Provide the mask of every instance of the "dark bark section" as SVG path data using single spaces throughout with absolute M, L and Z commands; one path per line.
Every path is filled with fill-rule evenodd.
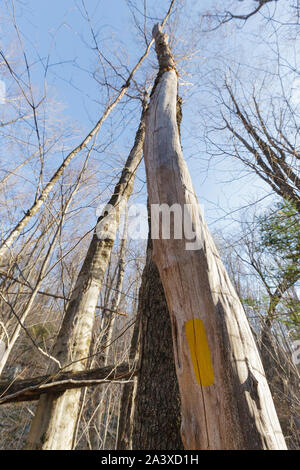
M 21 380 L 12 381 L 0 381 L 0 404 L 18 402 L 31 401 L 39 399 L 40 395 L 47 393 L 61 393 L 69 389 L 80 388 L 87 386 L 93 386 L 108 382 L 119 380 L 129 380 L 136 374 L 136 368 L 127 364 L 122 364 L 118 366 L 108 366 L 101 368 L 94 369 L 76 372 L 71 371 Z
M 159 64 L 159 71 L 161 72 L 166 71 L 172 69 L 176 70 L 176 68 L 172 53 L 169 47 L 168 38 L 167 33 L 162 33 L 162 27 L 158 24 L 153 26 L 152 35 L 155 40 L 155 48 Z
M 162 29 L 159 24 L 154 26 L 152 32 L 153 38 L 156 38 L 155 47 L 159 64 L 159 70 L 154 83 L 150 96 L 152 96 L 158 84 L 160 79 L 164 72 L 174 69 L 177 74 L 177 71 L 175 63 L 170 49 L 168 43 L 168 37 L 167 33 L 162 34 Z M 179 126 L 180 128 L 180 121 Z
M 146 265 L 143 274 L 139 295 L 140 333 L 140 356 L 133 424 L 132 449 L 174 450 L 183 449 L 180 433 L 181 418 L 180 411 L 180 397 L 175 368 L 170 317 L 163 289 L 158 270 L 152 259 L 152 242 L 150 238 L 148 242 Z

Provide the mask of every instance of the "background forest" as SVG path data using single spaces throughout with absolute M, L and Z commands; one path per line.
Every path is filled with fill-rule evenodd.
M 17 381 L 49 374 L 66 359 L 61 349 L 67 343 L 66 328 L 77 330 L 70 314 L 84 304 L 76 304 L 76 293 L 84 281 L 89 260 L 95 251 L 93 232 L 102 208 L 110 201 L 114 204 L 122 191 L 131 204 L 147 205 L 146 176 L 142 154 L 143 109 L 156 79 L 158 68 L 152 37 L 154 23 L 164 22 L 178 73 L 182 120 L 180 127 L 181 144 L 204 215 L 227 271 L 245 310 L 260 353 L 288 449 L 300 449 L 300 400 L 299 391 L 300 337 L 300 186 L 299 161 L 300 70 L 299 65 L 300 5 L 298 0 L 208 0 L 196 2 L 181 0 L 156 2 L 152 0 L 71 0 L 44 2 L 33 0 L 0 0 L 0 375 L 0 449 L 21 449 L 25 447 L 40 396 L 15 403 L 12 386 Z M 163 290 L 151 258 L 151 245 L 148 241 L 147 211 L 143 211 L 140 238 L 131 237 L 125 229 L 136 221 L 134 214 L 124 219 L 111 244 L 100 249 L 104 261 L 92 267 L 101 277 L 93 294 L 96 304 L 88 322 L 93 323 L 91 338 L 82 346 L 85 356 L 72 355 L 73 362 L 85 357 L 87 369 L 101 369 L 103 375 L 94 378 L 94 385 L 77 388 L 78 410 L 71 448 L 92 450 L 133 448 L 166 449 L 183 447 L 178 434 L 180 422 L 178 392 L 174 369 L 168 366 L 173 359 L 172 345 L 164 329 L 150 319 L 149 308 L 166 322 Z M 170 399 L 169 408 L 153 410 L 153 400 L 160 404 L 159 385 L 162 381 L 174 399 Z M 132 361 L 142 363 L 140 374 L 127 367 Z M 170 423 L 169 415 L 176 416 L 176 425 Z M 145 376 L 151 373 L 152 389 Z M 111 370 L 120 372 L 110 379 Z M 161 348 L 164 360 L 156 352 Z M 69 316 L 69 326 L 62 322 Z

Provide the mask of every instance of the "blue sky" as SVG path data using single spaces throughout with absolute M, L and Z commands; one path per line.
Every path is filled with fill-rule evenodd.
M 93 43 L 87 21 L 83 17 L 82 1 L 66 0 L 41 1 L 37 0 L 18 0 L 16 4 L 16 17 L 26 49 L 36 60 L 36 64 L 32 67 L 33 79 L 42 90 L 45 66 L 48 62 L 47 79 L 47 86 L 63 106 L 65 116 L 78 127 L 78 139 L 88 131 L 99 116 L 99 85 L 92 78 L 90 72 L 95 66 L 95 53 L 88 47 Z M 201 135 L 201 106 L 208 107 L 212 104 L 211 98 L 203 92 L 197 78 L 196 68 L 192 64 L 191 85 L 180 88 L 185 97 L 183 112 L 182 135 L 183 149 L 200 202 L 204 207 L 205 214 L 212 228 L 229 226 L 233 219 L 224 217 L 227 212 L 235 211 L 233 218 L 238 219 L 238 208 L 263 197 L 270 192 L 257 177 L 247 175 L 236 161 L 228 158 L 222 161 L 213 160 L 208 164 L 205 146 L 201 138 L 196 137 Z M 110 38 L 116 41 L 117 48 L 110 51 L 111 57 L 120 50 L 131 68 L 144 49 L 144 45 L 137 40 L 132 18 L 126 2 L 122 0 L 85 0 L 85 5 L 97 33 L 103 44 L 109 44 Z M 237 61 L 244 62 L 251 61 L 254 51 L 253 46 L 261 29 L 258 17 L 244 27 L 243 35 L 231 25 L 211 36 L 207 35 L 199 36 L 201 40 L 199 57 L 195 59 L 201 70 L 201 63 L 205 69 L 209 63 L 212 69 L 217 66 L 214 56 L 224 58 L 231 53 Z M 136 123 L 134 121 L 128 132 L 123 132 L 119 142 L 119 148 L 124 145 L 124 155 L 130 147 Z M 194 26 L 197 30 L 198 3 L 187 1 L 187 10 L 190 16 L 194 16 Z M 166 11 L 168 1 L 162 1 L 158 6 L 156 2 L 149 2 L 150 6 L 157 8 L 158 12 Z M 205 9 L 216 2 L 212 1 L 205 1 Z M 248 35 L 249 41 L 245 43 L 245 27 Z M 145 177 L 142 169 L 139 174 L 142 181 Z M 250 35 L 254 33 L 252 44 Z M 143 193 L 145 198 L 145 187 Z M 184 31 L 182 35 L 184 41 Z

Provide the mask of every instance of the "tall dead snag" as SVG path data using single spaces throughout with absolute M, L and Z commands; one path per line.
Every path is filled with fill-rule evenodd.
M 176 112 L 178 85 L 176 68 L 168 44 L 167 35 L 163 34 L 159 26 L 155 26 L 153 32 L 160 69 L 146 118 L 146 132 L 144 150 L 149 198 L 151 209 L 157 205 L 165 204 L 169 207 L 176 203 L 181 208 L 185 223 L 189 222 L 195 235 L 194 240 L 188 235 L 166 239 L 162 236 L 153 240 L 154 260 L 159 270 L 166 297 L 171 318 L 177 375 L 180 389 L 182 421 L 181 431 L 185 449 L 287 449 L 284 440 L 256 345 L 243 309 L 226 272 L 200 211 L 189 173 L 182 153 L 176 119 Z M 183 230 L 185 224 L 180 223 Z
M 145 133 L 144 116 L 143 111 L 140 125 L 136 135 L 134 145 L 130 153 L 119 181 L 109 202 L 110 207 L 118 209 L 106 217 L 103 230 L 107 232 L 107 236 L 99 238 L 99 231 L 95 231 L 84 262 L 79 274 L 60 329 L 52 355 L 57 359 L 65 370 L 79 371 L 85 369 L 90 345 L 94 321 L 94 314 L 107 265 L 115 239 L 121 210 L 131 194 L 136 170 L 141 158 Z M 71 449 L 80 403 L 81 389 L 77 390 L 69 390 L 62 394 L 45 394 L 40 398 L 36 414 L 33 420 L 27 443 L 27 449 Z M 103 218 L 100 216 L 99 225 Z

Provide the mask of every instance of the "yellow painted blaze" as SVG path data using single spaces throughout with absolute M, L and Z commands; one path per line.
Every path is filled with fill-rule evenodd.
M 185 324 L 185 330 L 193 365 L 196 379 L 198 384 L 204 386 L 208 386 L 213 385 L 214 381 L 214 375 L 210 351 L 209 347 L 203 322 L 199 318 L 195 318 L 195 319 L 187 321 Z

